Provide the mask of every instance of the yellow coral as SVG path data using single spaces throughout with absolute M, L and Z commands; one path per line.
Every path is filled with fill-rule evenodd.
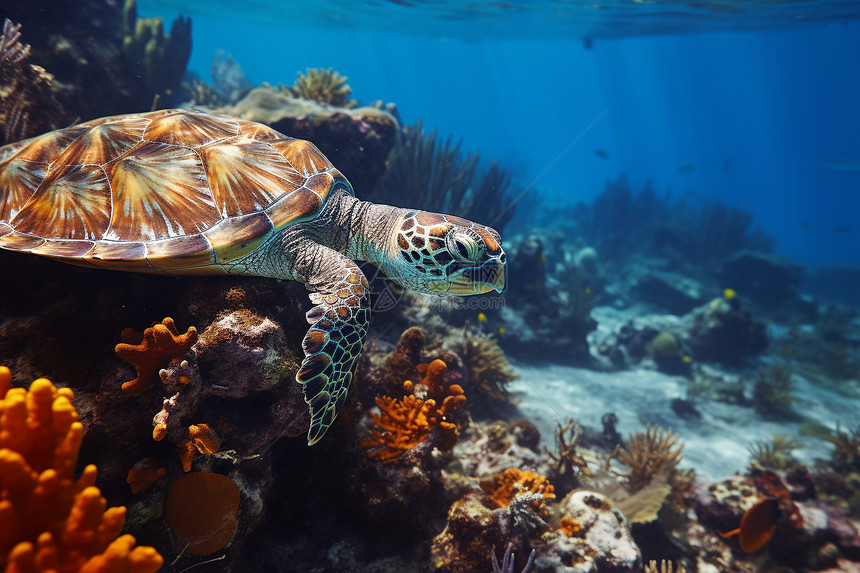
M 109 508 L 99 489 L 94 486 L 97 471 L 94 465 L 87 465 L 79 478 L 74 481 L 74 470 L 83 434 L 83 427 L 71 402 L 74 393 L 69 389 L 57 389 L 46 379 L 35 380 L 28 391 L 21 388 L 11 388 L 11 374 L 8 368 L 0 367 L 0 469 L 0 566 L 7 572 L 107 573 L 113 572 L 154 573 L 163 563 L 162 557 L 152 547 L 135 547 L 135 538 L 130 535 L 119 536 L 125 521 L 125 507 Z
M 346 83 L 347 77 L 340 75 L 332 69 L 313 69 L 309 68 L 306 75 L 298 71 L 298 78 L 292 90 L 297 97 L 346 108 L 354 108 L 358 105 L 355 100 L 350 100 L 351 90 L 350 86 Z

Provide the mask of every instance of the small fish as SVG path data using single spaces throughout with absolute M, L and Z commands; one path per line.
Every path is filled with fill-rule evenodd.
M 605 151 L 601 149 L 596 149 L 595 151 L 595 155 L 600 158 L 603 159 L 609 159 L 609 154 Z
M 501 326 L 503 327 L 499 327 L 498 331 L 500 335 L 504 335 L 506 332 L 506 331 L 505 327 Z
M 682 360 L 683 363 L 688 364 L 692 363 L 692 361 L 693 361 L 691 357 L 687 355 L 683 355 L 681 360 Z
M 723 166 L 723 170 L 726 171 L 730 170 L 730 169 L 732 165 L 732 157 L 728 157 L 724 159 Z
M 822 163 L 822 167 L 828 170 L 852 174 L 853 175 L 860 175 L 860 160 L 856 159 L 838 159 Z
M 695 171 L 695 166 L 691 164 L 686 164 L 682 166 L 678 169 L 678 173 L 689 173 Z
M 487 317 L 485 313 L 482 312 L 477 315 L 477 317 L 478 321 L 484 323 L 482 322 L 487 322 Z
M 776 528 L 777 522 L 781 516 L 780 503 L 777 498 L 764 498 L 743 514 L 741 520 L 740 527 L 728 532 L 718 532 L 722 537 L 727 539 L 737 534 L 740 547 L 745 553 L 752 553 L 764 546 L 771 538 Z
M 853 227 L 844 225 L 842 226 L 836 226 L 834 227 L 834 231 L 839 234 L 848 234 L 852 232 L 853 231 Z
M 810 223 L 806 222 L 803 222 L 799 224 L 800 228 L 806 230 L 810 229 L 812 225 Z
M 734 299 L 737 295 L 737 294 L 734 290 L 730 288 L 726 288 L 725 290 L 724 288 L 723 294 L 724 298 L 728 300 Z

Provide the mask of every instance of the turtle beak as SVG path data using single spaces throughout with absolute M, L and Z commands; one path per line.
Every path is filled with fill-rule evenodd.
M 494 290 L 501 294 L 504 290 L 506 285 L 506 265 L 497 258 L 493 258 L 477 269 L 477 273 L 474 277 L 474 283 L 476 292 L 480 294 L 488 293 Z

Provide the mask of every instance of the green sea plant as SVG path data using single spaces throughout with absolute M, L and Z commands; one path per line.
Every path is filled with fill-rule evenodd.
M 462 153 L 463 139 L 455 143 L 451 136 L 443 140 L 435 129 L 428 133 L 424 129 L 422 121 L 418 120 L 414 126 L 406 126 L 400 131 L 397 142 L 388 159 L 388 168 L 383 179 L 370 198 L 375 201 L 389 203 L 408 198 L 416 207 L 432 211 L 450 212 L 462 217 L 484 221 L 501 231 L 514 214 L 513 202 L 507 194 L 511 179 L 510 174 L 501 168 L 496 161 L 491 162 L 483 177 L 476 179 L 480 157 L 480 152 Z
M 324 69 L 307 68 L 307 74 L 297 72 L 298 78 L 291 90 L 292 94 L 297 97 L 344 108 L 357 108 L 357 102 L 350 99 L 352 91 L 350 86 L 346 83 L 348 78 L 339 74 L 331 68 Z
M 184 73 L 191 53 L 191 19 L 180 16 L 172 22 L 170 34 L 165 34 L 163 21 L 160 17 L 146 18 L 139 18 L 137 14 L 136 0 L 126 0 L 123 10 L 123 35 L 122 48 L 129 70 L 134 76 L 142 78 L 148 98 L 169 99 L 173 94 L 173 90 L 180 85 Z
M 762 440 L 755 443 L 748 448 L 751 458 L 749 466 L 750 470 L 785 470 L 797 466 L 798 462 L 792 455 L 792 451 L 803 446 L 801 442 L 795 438 L 785 435 L 776 435 L 769 440 Z
M 761 416 L 767 419 L 786 420 L 798 419 L 799 415 L 791 408 L 796 399 L 792 392 L 792 386 L 791 379 L 793 371 L 786 363 L 776 362 L 767 370 L 761 369 L 757 372 L 753 390 L 753 403 L 756 410 Z
M 215 108 L 221 106 L 225 103 L 213 86 L 199 79 L 194 79 L 191 83 L 183 82 L 182 86 L 190 93 L 190 103 L 194 108 L 205 107 Z

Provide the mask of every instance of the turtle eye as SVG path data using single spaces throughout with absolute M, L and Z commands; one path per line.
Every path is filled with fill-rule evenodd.
M 455 259 L 463 263 L 472 263 L 477 261 L 481 255 L 483 250 L 482 243 L 475 238 L 467 234 L 460 232 L 452 232 L 447 235 L 446 240 L 448 249 Z

